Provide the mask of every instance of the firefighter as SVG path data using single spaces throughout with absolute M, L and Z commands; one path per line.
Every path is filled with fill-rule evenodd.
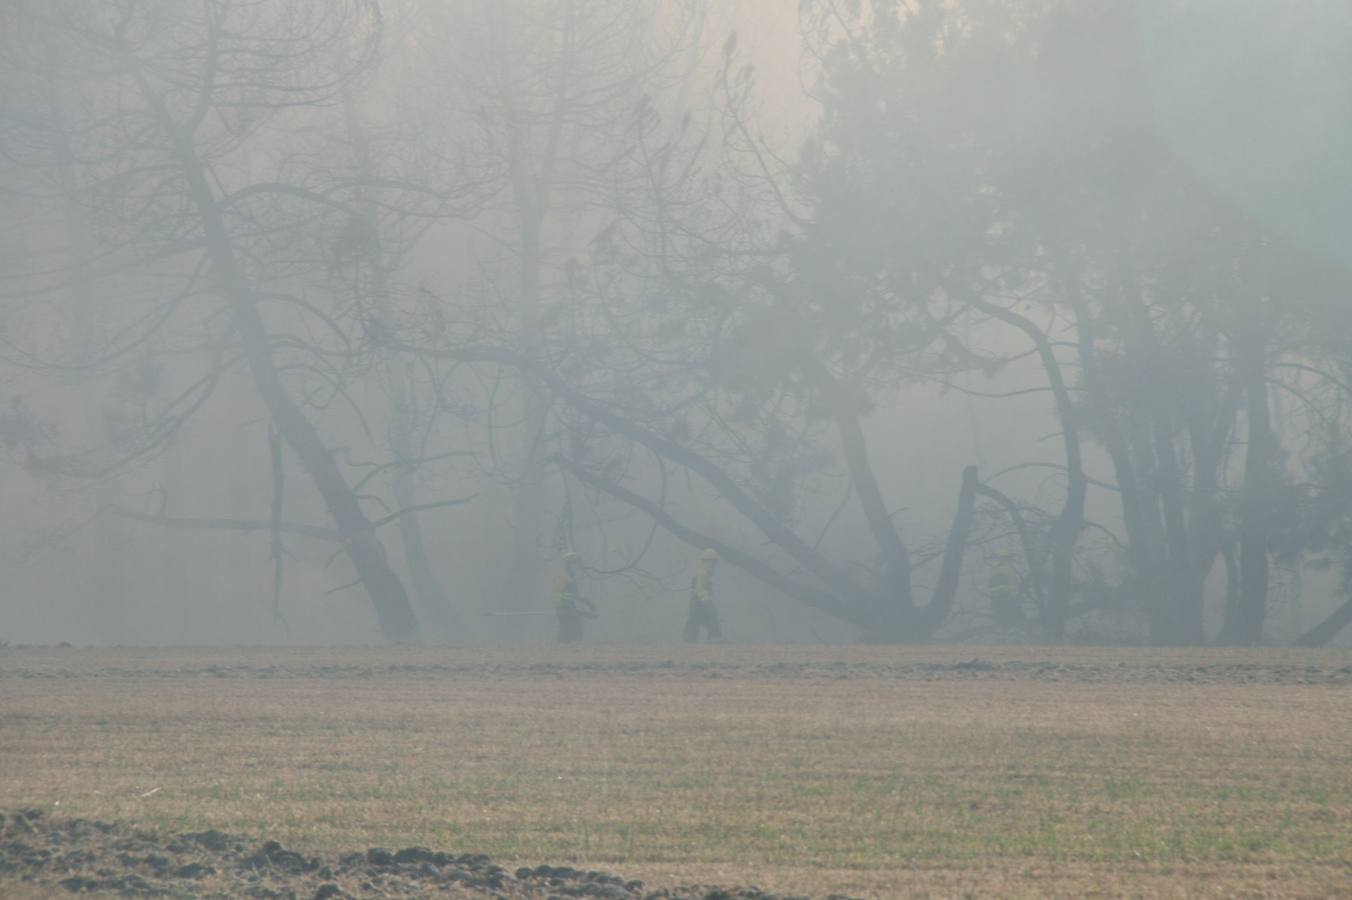
M 720 641 L 722 636 L 717 613 L 713 603 L 713 577 L 720 557 L 715 549 L 706 549 L 701 555 L 694 575 L 691 580 L 691 593 L 689 610 L 684 635 L 686 642 L 697 642 L 702 628 L 707 629 L 709 641 Z
M 579 593 L 576 577 L 577 554 L 570 551 L 561 558 L 558 570 L 553 580 L 553 592 L 558 622 L 557 642 L 580 642 L 583 638 L 584 618 L 595 618 L 595 606 L 592 601 Z
M 1022 583 L 1010 554 L 1002 552 L 996 555 L 994 564 L 988 577 L 987 590 L 993 615 L 997 625 L 1001 627 L 1016 627 L 1023 623 L 1022 596 Z

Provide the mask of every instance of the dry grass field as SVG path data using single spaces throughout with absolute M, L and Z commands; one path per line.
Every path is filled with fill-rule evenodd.
M 750 884 L 796 894 L 874 896 L 1352 896 L 1352 655 L 1345 652 L 752 647 L 575 647 L 522 650 L 431 648 L 327 650 L 0 650 L 0 810 L 36 807 L 53 814 L 114 820 L 168 833 L 211 828 L 271 838 L 308 853 L 422 845 L 440 850 L 485 852 L 504 865 L 551 863 L 599 868 L 655 884 Z

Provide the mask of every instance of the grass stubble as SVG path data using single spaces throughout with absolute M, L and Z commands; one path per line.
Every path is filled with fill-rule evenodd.
M 0 810 L 34 806 L 62 815 L 125 821 L 164 833 L 212 828 L 270 838 L 313 854 L 410 845 L 490 854 L 502 865 L 565 864 L 609 870 L 650 883 L 752 884 L 783 892 L 875 896 L 1332 896 L 1352 894 L 1352 689 L 1336 684 L 1253 684 L 895 677 L 868 674 L 892 660 L 965 660 L 974 649 L 572 647 L 490 651 L 447 648 L 267 651 L 9 650 L 0 655 Z M 1100 660 L 1113 667 L 1132 655 L 1024 649 L 974 651 L 985 658 Z M 821 666 L 774 677 L 744 673 L 747 661 L 818 660 Z M 863 662 L 862 674 L 833 674 L 832 667 Z M 1205 663 L 1245 657 L 1192 653 Z

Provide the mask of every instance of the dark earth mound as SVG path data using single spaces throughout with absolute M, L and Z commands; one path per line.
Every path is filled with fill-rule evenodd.
M 101 652 L 68 651 L 69 660 L 42 648 L 15 648 L 6 659 L 0 656 L 0 679 L 165 678 L 277 679 L 336 678 L 461 678 L 524 679 L 596 677 L 738 679 L 880 679 L 904 681 L 1022 681 L 1093 684 L 1106 683 L 1316 685 L 1352 687 L 1352 666 L 1344 656 L 1235 659 L 1114 653 L 1094 659 L 1091 651 L 1050 653 L 1043 657 L 1030 650 L 1020 659 L 998 652 L 968 658 L 958 649 L 950 660 L 878 659 L 786 659 L 764 658 L 755 650 L 734 647 L 718 659 L 619 658 L 534 660 L 453 659 L 462 652 L 446 648 L 443 660 L 433 661 L 424 656 L 404 662 L 346 662 L 299 659 L 285 662 L 264 662 L 254 659 L 203 662 L 189 657 L 166 662 L 153 659 L 107 665 Z
M 31 894 L 92 893 L 109 896 L 300 898 L 394 897 L 593 898 L 615 900 L 790 900 L 752 888 L 723 888 L 698 885 L 656 890 L 646 889 L 644 883 L 604 873 L 550 865 L 507 871 L 483 855 L 442 853 L 418 846 L 396 850 L 373 848 L 332 858 L 303 855 L 274 842 L 211 830 L 164 837 L 112 822 L 51 818 L 33 809 L 0 814 L 0 894 L 7 894 L 6 886 L 24 885 Z

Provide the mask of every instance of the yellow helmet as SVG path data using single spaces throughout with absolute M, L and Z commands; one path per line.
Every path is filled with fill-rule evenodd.
M 703 551 L 701 555 L 701 559 L 711 561 L 715 561 L 720 559 L 720 556 L 716 550 L 712 548 L 710 548 Z

